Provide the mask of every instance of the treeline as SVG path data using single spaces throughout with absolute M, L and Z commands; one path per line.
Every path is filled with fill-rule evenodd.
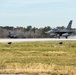
M 25 27 L 27 28 L 23 27 L 18 27 L 6 26 L 2 27 L 4 26 L 0 26 L 0 38 L 8 38 L 9 32 L 14 35 L 17 35 L 19 39 L 20 38 L 43 38 L 48 37 L 50 36 L 44 33 L 48 31 L 51 30 L 51 27 L 49 26 L 42 28 L 38 28 L 30 26 Z
M 27 28 L 23 27 L 18 27 L 6 26 L 2 27 L 4 26 L 0 26 L 0 38 L 8 38 L 9 32 L 14 35 L 17 35 L 19 39 L 20 38 L 49 38 L 50 36 L 50 34 L 49 34 L 44 33 L 52 29 L 50 26 L 47 26 L 43 28 L 38 28 L 30 26 L 25 27 Z M 63 27 L 56 27 L 59 28 L 66 28 L 62 26 Z M 75 28 L 74 30 L 76 30 Z

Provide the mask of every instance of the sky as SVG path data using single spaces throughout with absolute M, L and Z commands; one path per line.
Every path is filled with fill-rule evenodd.
M 65 28 L 68 24 L 70 20 L 73 20 L 72 28 L 76 28 L 76 0 L 0 0 L 0 26 L 11 26 L 18 27 L 16 26 L 26 27 L 30 25 L 33 27 L 38 27 L 38 28 L 42 27 L 49 26 L 53 28 L 59 26 L 65 26 Z

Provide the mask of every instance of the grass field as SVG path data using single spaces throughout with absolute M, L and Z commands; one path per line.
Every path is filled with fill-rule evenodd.
M 26 74 L 41 75 L 76 75 L 76 41 L 63 41 L 63 44 L 61 45 L 60 46 L 59 41 L 52 41 L 48 42 L 27 42 L 13 43 L 10 45 L 6 43 L 0 43 L 0 73 L 10 74 L 12 73 L 14 74 L 19 73 L 24 74 L 28 73 Z

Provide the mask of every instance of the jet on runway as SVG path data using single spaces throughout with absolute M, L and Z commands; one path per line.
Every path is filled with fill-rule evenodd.
M 18 38 L 18 36 L 14 34 L 10 34 L 12 33 L 10 31 L 8 37 L 11 38 Z
M 47 32 L 44 33 L 49 33 L 51 35 L 55 36 L 59 38 L 62 36 L 66 38 L 69 38 L 67 37 L 71 35 L 70 34 L 74 32 L 72 28 L 71 29 L 72 24 L 72 20 L 71 19 L 67 27 L 68 28 L 60 29 L 53 29 Z

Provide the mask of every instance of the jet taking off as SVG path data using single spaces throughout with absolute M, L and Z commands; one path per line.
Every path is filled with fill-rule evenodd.
M 73 29 L 71 28 L 72 24 L 72 20 L 71 19 L 67 27 L 68 28 L 60 29 L 53 29 L 47 32 L 44 33 L 49 33 L 50 35 L 54 35 L 59 38 L 62 36 L 66 38 L 68 38 L 68 37 L 72 32 L 73 34 Z M 51 33 L 53 34 L 50 34 Z

